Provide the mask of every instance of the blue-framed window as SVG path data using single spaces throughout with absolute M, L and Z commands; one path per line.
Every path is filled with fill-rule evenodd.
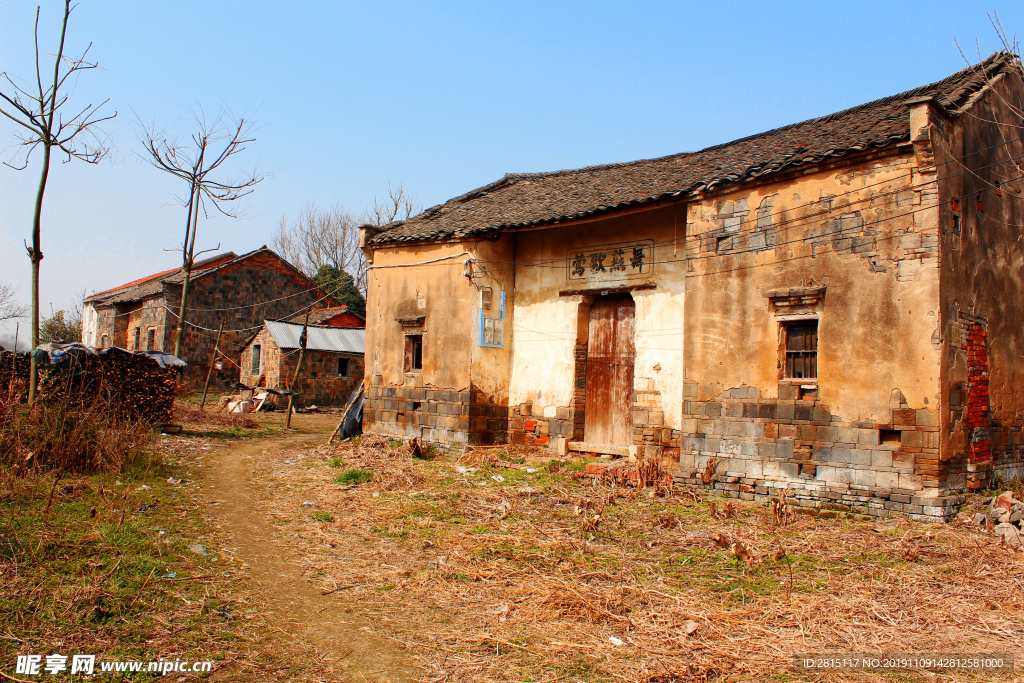
M 504 340 L 504 325 L 506 298 L 505 291 L 501 293 L 499 316 L 498 318 L 489 318 L 485 316 L 485 311 L 482 306 L 479 310 L 479 345 L 482 346 L 496 348 L 502 348 Z

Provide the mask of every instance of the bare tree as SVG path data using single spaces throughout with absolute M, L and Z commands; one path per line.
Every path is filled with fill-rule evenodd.
M 17 303 L 14 299 L 17 289 L 8 284 L 0 283 L 0 322 L 22 318 L 28 313 L 29 309 L 23 305 Z
M 282 217 L 272 241 L 275 251 L 309 277 L 313 277 L 323 265 L 327 265 L 353 273 L 358 270 L 359 260 L 363 255 L 358 247 L 358 221 L 340 203 L 329 209 L 320 209 L 309 203 L 291 224 L 286 218 Z
M 101 115 L 100 110 L 106 102 L 65 110 L 69 100 L 68 90 L 74 91 L 78 76 L 83 72 L 96 69 L 98 65 L 86 59 L 91 43 L 78 58 L 66 57 L 64 53 L 68 22 L 72 8 L 70 0 L 66 0 L 58 49 L 53 56 L 52 81 L 44 76 L 44 60 L 39 45 L 39 26 L 40 10 L 37 6 L 34 30 L 35 60 L 35 77 L 32 82 L 14 77 L 6 72 L 0 74 L 4 82 L 0 86 L 0 113 L 18 125 L 16 137 L 25 156 L 20 164 L 6 164 L 20 170 L 28 167 L 33 152 L 41 147 L 42 169 L 34 206 L 32 236 L 32 246 L 25 245 L 32 264 L 31 316 L 33 349 L 39 342 L 39 270 L 43 254 L 41 250 L 41 214 L 49 171 L 51 152 L 55 147 L 70 160 L 74 158 L 96 164 L 109 152 L 96 125 L 117 115 Z M 34 402 L 37 386 L 36 360 L 33 356 L 29 384 L 29 403 Z
M 422 211 L 422 207 L 418 203 L 415 196 L 411 195 L 402 184 L 396 190 L 388 185 L 388 198 L 382 201 L 375 199 L 373 208 L 367 211 L 365 218 L 366 222 L 381 227 L 389 224 L 397 220 L 406 220 Z
M 184 278 L 175 338 L 175 356 L 180 355 L 185 326 L 187 322 L 187 306 L 191 273 L 197 256 L 212 250 L 195 251 L 196 234 L 200 210 L 208 217 L 208 206 L 229 217 L 239 217 L 238 210 L 224 205 L 249 195 L 265 176 L 256 172 L 239 172 L 233 177 L 226 177 L 227 171 L 224 166 L 231 158 L 241 153 L 255 140 L 253 123 L 244 117 L 235 118 L 223 108 L 215 120 L 209 122 L 201 109 L 191 111 L 190 125 L 192 132 L 188 139 L 172 138 L 165 132 L 157 132 L 154 127 L 143 127 L 142 141 L 145 149 L 145 160 L 156 168 L 184 181 L 189 186 L 188 200 L 179 199 L 188 212 L 182 248 Z
M 365 298 L 366 288 L 367 263 L 359 245 L 359 225 L 367 223 L 382 226 L 399 219 L 406 219 L 422 210 L 402 184 L 395 190 L 389 185 L 387 199 L 382 201 L 375 199 L 373 207 L 365 211 L 360 221 L 340 204 L 328 209 L 320 209 L 311 204 L 306 206 L 295 221 L 291 222 L 282 217 L 272 241 L 273 249 L 309 277 L 314 278 L 325 265 L 346 272 L 353 276 L 356 287 Z

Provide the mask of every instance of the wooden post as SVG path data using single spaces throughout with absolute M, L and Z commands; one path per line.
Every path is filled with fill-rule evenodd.
M 310 311 L 307 310 L 303 326 L 303 330 L 300 336 L 300 352 L 295 372 L 290 385 L 289 389 L 294 392 L 302 366 L 307 343 L 307 330 Z M 294 394 L 289 394 L 285 427 L 290 430 L 290 423 L 292 414 Z
M 203 393 L 200 410 L 203 411 L 204 409 L 209 385 L 219 349 L 219 343 L 221 339 L 225 322 L 222 317 L 218 331 L 218 335 L 212 355 Z

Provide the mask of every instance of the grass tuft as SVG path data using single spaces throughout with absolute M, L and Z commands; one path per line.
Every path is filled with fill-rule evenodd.
M 373 473 L 369 470 L 358 468 L 344 470 L 338 474 L 335 480 L 337 484 L 346 485 L 358 485 L 370 481 L 373 477 Z

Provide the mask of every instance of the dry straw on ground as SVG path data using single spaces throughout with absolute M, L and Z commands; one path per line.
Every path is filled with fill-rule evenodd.
M 924 653 L 1015 652 L 1024 633 L 1021 554 L 1003 547 L 968 522 L 926 526 L 900 519 L 859 522 L 773 515 L 767 506 L 708 498 L 696 491 L 594 485 L 572 469 L 534 459 L 517 464 L 493 458 L 494 450 L 462 457 L 462 462 L 407 460 L 385 443 L 368 439 L 357 449 L 269 455 L 275 466 L 259 468 L 268 487 L 263 510 L 287 532 L 310 577 L 343 608 L 370 612 L 382 631 L 415 650 L 431 681 L 607 681 L 906 680 L 871 672 L 824 674 L 792 669 L 792 656 L 804 653 Z M 360 488 L 332 486 L 324 458 L 339 455 L 381 475 Z M 898 673 L 913 680 L 992 680 L 991 675 L 932 675 Z M 314 517 L 298 500 L 313 502 Z

